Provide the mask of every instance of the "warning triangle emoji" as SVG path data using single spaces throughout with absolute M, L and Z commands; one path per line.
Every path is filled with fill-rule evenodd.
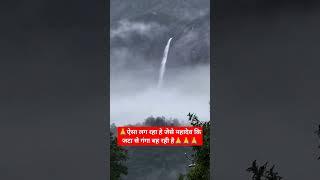
M 125 135 L 125 132 L 123 128 L 122 129 L 120 133 L 120 135 Z
M 193 137 L 192 142 L 194 144 L 196 144 L 197 143 L 195 137 Z
M 189 138 L 185 137 L 184 143 L 187 144 L 189 143 L 188 139 Z
M 176 141 L 177 144 L 180 144 L 181 142 L 179 136 Z

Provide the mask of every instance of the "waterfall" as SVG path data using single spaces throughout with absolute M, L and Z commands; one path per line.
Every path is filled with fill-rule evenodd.
M 164 50 L 163 56 L 160 69 L 160 72 L 158 84 L 158 88 L 160 88 L 162 86 L 163 78 L 165 72 L 167 59 L 168 54 L 170 46 L 170 44 L 172 39 L 171 37 L 168 41 Z

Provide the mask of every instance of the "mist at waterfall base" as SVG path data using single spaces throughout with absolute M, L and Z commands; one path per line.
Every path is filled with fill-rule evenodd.
M 142 55 L 134 55 L 127 49 L 119 49 L 116 51 L 111 51 L 111 57 L 118 62 L 111 67 L 110 105 L 111 119 L 111 123 L 118 125 L 134 124 L 143 122 L 143 120 L 150 116 L 163 116 L 167 118 L 176 118 L 183 123 L 187 123 L 187 115 L 189 112 L 196 113 L 202 121 L 209 120 L 210 114 L 209 102 L 210 88 L 210 68 L 209 64 L 203 64 L 199 65 L 175 67 L 175 68 L 170 67 L 170 61 L 178 61 L 175 59 L 167 59 L 166 71 L 163 75 L 163 80 L 159 88 L 159 70 L 161 66 L 161 58 L 159 58 L 158 63 L 154 65 L 148 63 L 148 59 L 144 59 Z M 134 63 L 134 66 L 124 66 L 127 59 Z

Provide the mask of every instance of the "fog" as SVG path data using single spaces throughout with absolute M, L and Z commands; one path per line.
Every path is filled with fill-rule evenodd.
M 209 75 L 209 66 L 199 66 L 201 65 L 191 68 L 185 68 L 169 73 L 165 74 L 163 85 L 161 88 L 157 88 L 157 80 L 151 77 L 158 75 L 158 71 L 150 72 L 150 75 L 145 71 L 146 77 L 139 75 L 140 72 L 131 71 L 131 76 L 129 76 L 130 71 L 126 71 L 123 76 L 116 76 L 112 78 L 111 83 L 111 123 L 122 124 L 140 122 L 148 116 L 164 116 L 168 118 L 177 118 L 181 120 L 187 119 L 187 112 L 195 112 L 202 120 L 209 120 L 209 96 L 210 92 Z

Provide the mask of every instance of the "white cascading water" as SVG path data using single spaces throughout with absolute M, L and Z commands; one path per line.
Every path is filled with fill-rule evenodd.
M 158 87 L 159 89 L 162 85 L 163 77 L 165 72 L 167 59 L 168 54 L 170 46 L 170 44 L 172 39 L 171 37 L 168 41 L 164 50 L 164 52 L 161 64 L 160 71 L 159 79 L 158 83 Z

